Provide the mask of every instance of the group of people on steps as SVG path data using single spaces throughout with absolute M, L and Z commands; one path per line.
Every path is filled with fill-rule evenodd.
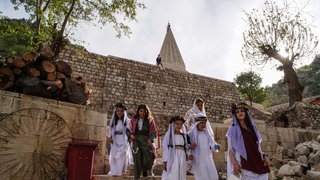
M 167 131 L 163 139 L 162 146 L 162 157 L 163 167 L 162 180 L 185 180 L 188 174 L 193 174 L 196 180 L 218 180 L 219 176 L 213 159 L 212 152 L 219 152 L 220 146 L 214 139 L 214 133 L 206 115 L 204 101 L 200 98 L 196 98 L 191 109 L 189 109 L 184 117 L 177 115 L 172 117 Z M 122 103 L 116 103 L 110 122 L 110 132 L 108 138 L 110 145 L 110 153 L 109 157 L 110 169 L 109 176 L 121 176 L 127 169 L 129 164 L 134 165 L 134 179 L 137 180 L 142 176 L 146 178 L 156 159 L 156 152 L 153 144 L 157 135 L 157 128 L 154 119 L 148 106 L 144 104 L 139 105 L 135 114 L 131 119 L 128 118 L 126 106 Z M 248 105 L 244 103 L 232 104 L 232 109 L 233 121 L 226 134 L 228 143 L 227 152 L 227 170 L 228 176 L 233 175 L 240 177 L 245 180 L 268 180 L 268 175 L 270 162 L 267 155 L 262 152 L 261 145 L 261 136 L 249 112 Z

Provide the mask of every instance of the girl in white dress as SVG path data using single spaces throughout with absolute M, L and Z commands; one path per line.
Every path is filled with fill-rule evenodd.
M 121 176 L 123 172 L 124 172 L 128 169 L 130 150 L 128 140 L 126 133 L 127 125 L 129 124 L 129 120 L 127 116 L 126 110 L 127 110 L 125 105 L 121 103 L 117 103 L 115 106 L 114 111 L 112 117 L 110 121 L 110 132 L 108 138 L 111 147 L 109 159 L 110 167 L 110 172 L 107 174 L 110 176 Z
M 165 135 L 162 146 L 163 151 L 163 155 L 162 159 L 163 163 L 163 169 L 162 180 L 186 180 L 187 159 L 186 155 L 187 156 L 186 152 L 187 150 L 187 146 L 186 133 L 184 125 L 183 125 L 185 121 L 182 116 L 175 116 L 171 118 L 169 128 L 166 134 Z
M 211 126 L 209 128 L 208 125 L 206 115 L 202 113 L 198 113 L 195 119 L 195 123 L 192 127 L 188 134 L 190 138 L 191 145 L 189 147 L 191 150 L 191 159 L 193 159 L 192 164 L 193 172 L 196 180 L 218 180 L 219 176 L 213 160 L 212 151 L 216 152 L 220 149 L 220 145 L 215 142 L 214 137 Z

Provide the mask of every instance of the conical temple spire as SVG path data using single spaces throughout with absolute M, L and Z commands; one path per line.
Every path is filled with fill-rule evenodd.
M 173 69 L 179 71 L 186 71 L 186 68 L 183 59 L 181 55 L 178 47 L 172 32 L 170 24 L 168 22 L 166 36 L 165 36 L 160 52 L 161 60 L 164 67 L 167 68 Z

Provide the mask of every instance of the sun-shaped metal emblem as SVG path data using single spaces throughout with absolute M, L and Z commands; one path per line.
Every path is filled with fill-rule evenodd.
M 55 179 L 64 174 L 64 163 L 65 155 L 68 144 L 72 140 L 72 135 L 68 126 L 64 120 L 56 114 L 46 110 L 36 109 L 24 109 L 13 113 L 0 119 L 0 177 L 6 177 L 6 179 L 36 179 L 40 180 L 47 179 Z

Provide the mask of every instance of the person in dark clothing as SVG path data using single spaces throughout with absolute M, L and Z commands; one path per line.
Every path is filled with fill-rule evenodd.
M 162 64 L 160 55 L 159 53 L 156 59 L 157 65 L 161 65 L 163 68 L 163 64 Z
M 147 105 L 140 104 L 135 115 L 131 120 L 128 127 L 127 131 L 127 135 L 130 140 L 133 141 L 133 145 L 132 149 L 134 162 L 134 179 L 137 180 L 139 179 L 142 171 L 144 177 L 147 177 L 147 171 L 152 169 L 153 164 L 156 157 L 155 150 L 153 143 L 157 135 L 157 130 L 155 122 Z

